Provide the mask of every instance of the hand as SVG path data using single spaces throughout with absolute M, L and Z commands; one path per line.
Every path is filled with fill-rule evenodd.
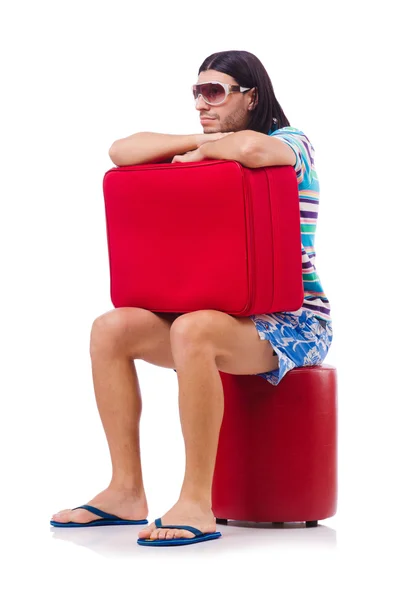
M 222 138 L 235 132 L 217 132 L 215 133 L 203 134 L 199 134 L 197 137 L 197 144 L 198 148 L 203 144 L 210 142 L 212 142 Z
M 201 154 L 200 148 L 195 149 L 197 150 L 189 151 L 183 155 L 175 155 L 171 162 L 173 163 L 176 162 L 190 162 L 201 161 L 205 158 L 202 153 Z

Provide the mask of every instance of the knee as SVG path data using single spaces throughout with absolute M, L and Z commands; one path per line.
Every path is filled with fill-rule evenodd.
M 211 342 L 211 333 L 213 330 L 213 318 L 209 311 L 202 310 L 183 314 L 174 320 L 171 326 L 170 333 L 170 339 L 172 344 L 193 345 L 201 344 L 206 341 Z
M 91 328 L 90 341 L 90 353 L 91 355 L 98 352 L 111 351 L 121 348 L 122 339 L 127 327 L 127 317 L 124 308 L 116 308 L 101 315 L 94 320 Z

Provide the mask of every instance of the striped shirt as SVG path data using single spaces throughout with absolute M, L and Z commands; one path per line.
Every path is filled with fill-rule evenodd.
M 303 304 L 300 310 L 291 312 L 297 315 L 301 314 L 302 308 L 311 310 L 316 317 L 331 322 L 332 318 L 330 314 L 330 303 L 324 291 L 318 274 L 315 265 L 316 252 L 314 246 L 319 204 L 319 183 L 314 162 L 315 151 L 306 135 L 301 130 L 288 126 L 273 131 L 270 135 L 275 136 L 290 146 L 296 155 L 296 162 L 294 166 L 297 178 L 300 207 L 300 218 L 302 265 L 304 296 Z

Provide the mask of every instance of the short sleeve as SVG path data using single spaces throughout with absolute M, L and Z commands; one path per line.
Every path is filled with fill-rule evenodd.
M 306 179 L 308 186 L 311 183 L 314 169 L 314 160 L 315 152 L 313 147 L 306 135 L 299 130 L 293 131 L 288 127 L 275 131 L 272 136 L 282 140 L 291 147 L 295 154 L 296 158 L 296 162 L 294 168 L 296 172 L 298 185 Z

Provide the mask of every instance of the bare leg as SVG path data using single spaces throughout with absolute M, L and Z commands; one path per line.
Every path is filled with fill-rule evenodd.
M 196 347 L 184 348 L 180 351 L 174 350 L 176 361 L 179 386 L 179 408 L 186 453 L 186 462 L 185 475 L 179 500 L 162 518 L 163 524 L 185 524 L 196 527 L 205 533 L 216 532 L 216 521 L 211 508 L 211 491 L 219 434 L 224 411 L 224 400 L 222 384 L 212 348 L 202 345 Z M 157 529 L 153 523 L 142 528 L 138 533 L 138 537 L 155 539 L 190 538 L 195 536 L 190 531 L 179 529 Z
M 185 475 L 179 498 L 173 507 L 161 517 L 164 528 L 158 529 L 154 522 L 138 531 L 139 538 L 161 539 L 192 538 L 195 534 L 185 529 L 165 528 L 169 524 L 184 524 L 195 527 L 205 533 L 216 532 L 216 521 L 212 508 L 212 482 L 216 459 L 219 436 L 224 412 L 224 392 L 219 370 L 229 373 L 253 374 L 270 371 L 276 368 L 278 357 L 272 356 L 272 347 L 269 341 L 260 339 L 253 323 L 249 318 L 236 319 L 224 313 L 208 310 L 186 315 L 174 324 L 170 333 L 172 352 L 177 371 L 179 387 L 179 408 L 186 455 Z
M 142 409 L 142 402 L 140 389 L 134 361 L 124 354 L 109 357 L 94 350 L 92 354 L 92 371 L 97 404 L 109 447 L 112 465 L 112 478 L 109 486 L 118 489 L 127 489 L 139 497 L 144 497 L 139 439 L 139 425 Z
M 97 405 L 109 447 L 112 465 L 112 477 L 109 486 L 102 492 L 86 503 L 126 519 L 147 519 L 148 507 L 142 477 L 139 437 L 139 425 L 142 409 L 142 399 L 135 365 L 132 356 L 146 358 L 159 365 L 173 367 L 169 338 L 169 332 L 172 320 L 163 319 L 146 310 L 131 308 L 119 308 L 104 314 L 95 321 L 92 329 L 90 350 L 93 380 Z M 73 510 L 68 509 L 53 515 L 53 520 L 64 522 L 87 522 L 100 518 L 83 509 Z

